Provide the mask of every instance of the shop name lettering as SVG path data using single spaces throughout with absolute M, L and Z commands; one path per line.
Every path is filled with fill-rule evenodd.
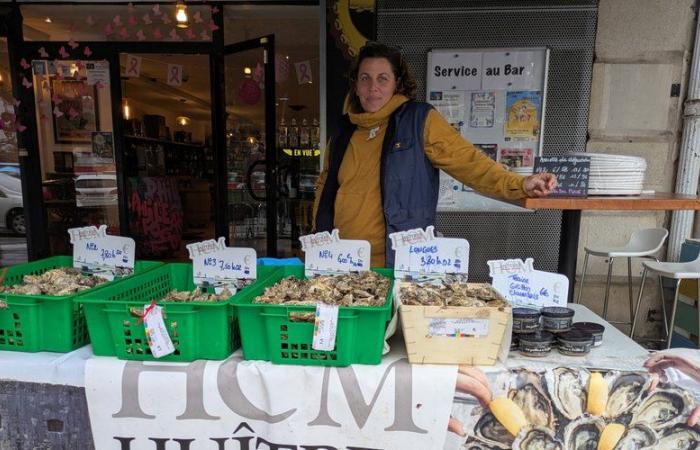
M 530 280 L 522 275 L 514 274 L 507 277 L 511 281 L 509 285 L 509 294 L 512 296 L 533 300 L 537 300 L 541 297 L 549 298 L 549 293 L 546 288 L 541 288 L 539 292 L 535 291 L 533 292 L 532 286 L 529 286 Z
M 204 267 L 217 267 L 221 271 L 242 271 L 242 264 L 232 262 L 221 259 L 213 258 L 214 257 L 209 257 L 204 259 Z
M 430 226 L 425 229 L 416 229 L 400 232 L 393 233 L 389 236 L 392 242 L 392 248 L 396 249 L 407 246 L 412 246 L 416 244 L 426 243 L 435 239 L 434 230 L 434 226 Z
M 335 229 L 330 233 L 326 231 L 314 234 L 302 236 L 299 239 L 302 245 L 302 249 L 306 251 L 311 248 L 322 246 L 327 246 L 330 244 L 340 241 L 339 235 L 339 231 Z
M 73 228 L 68 230 L 72 243 L 75 243 L 79 241 L 84 240 L 106 237 L 106 225 L 102 225 L 98 228 L 93 226 L 78 228 Z
M 459 67 L 444 67 L 437 65 L 434 68 L 434 76 L 439 78 L 442 77 L 475 77 L 479 75 L 477 67 L 457 66 Z M 504 76 L 524 75 L 525 71 L 525 66 L 514 66 L 506 63 L 503 67 L 492 67 L 484 69 L 485 76 L 500 76 L 502 71 Z
M 332 371 L 336 373 L 349 409 L 358 428 L 364 429 L 389 375 L 394 373 L 394 407 L 393 422 L 385 428 L 385 432 L 407 432 L 425 434 L 429 432 L 415 424 L 414 415 L 412 368 L 405 357 L 387 366 L 369 403 L 365 400 L 357 375 L 351 367 L 324 369 L 318 413 L 315 418 L 307 423 L 307 427 L 327 427 L 342 428 L 343 426 L 331 417 L 328 401 L 329 382 Z M 139 387 L 141 374 L 151 372 L 184 373 L 186 379 L 184 383 L 186 405 L 183 413 L 177 416 L 175 420 L 202 420 L 217 421 L 223 418 L 209 414 L 204 405 L 204 372 L 207 362 L 199 360 L 184 366 L 175 366 L 152 364 L 146 365 L 142 362 L 128 361 L 124 367 L 121 379 L 121 408 L 111 416 L 118 419 L 128 418 L 133 419 L 156 420 L 156 416 L 144 412 L 140 403 Z M 221 400 L 233 413 L 245 419 L 275 424 L 284 422 L 297 412 L 296 407 L 273 415 L 255 405 L 244 393 L 237 377 L 238 364 L 244 361 L 239 357 L 232 357 L 220 365 L 216 375 L 218 392 Z M 348 446 L 341 449 L 332 445 L 314 445 L 273 443 L 259 436 L 233 436 L 246 428 L 251 434 L 256 432 L 244 421 L 236 428 L 231 437 L 223 436 L 201 439 L 202 448 L 218 450 L 382 450 L 375 448 Z M 128 436 L 112 436 L 120 445 L 120 450 L 132 450 L 148 448 L 156 450 L 165 450 L 165 442 L 172 441 L 179 446 L 178 450 L 189 450 L 198 439 L 183 437 L 164 438 Z
M 361 268 L 363 265 L 363 259 L 354 259 L 352 255 L 348 253 L 344 254 L 338 254 L 336 258 L 331 250 L 320 250 L 319 253 L 319 259 L 331 260 L 335 259 L 336 263 L 347 265 L 352 268 Z
M 197 256 L 209 254 L 222 250 L 226 248 L 225 242 L 225 238 L 221 237 L 217 240 L 212 239 L 205 241 L 197 243 L 188 244 L 186 247 L 190 254 L 190 258 L 193 258 Z

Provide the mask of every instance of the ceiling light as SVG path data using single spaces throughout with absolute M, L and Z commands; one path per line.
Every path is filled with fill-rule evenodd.
M 243 71 L 245 75 L 251 75 L 252 73 L 252 69 L 249 67 L 244 67 Z
M 129 120 L 131 118 L 131 114 L 130 107 L 128 103 L 128 101 L 125 97 L 123 104 L 123 116 L 125 120 Z
M 188 21 L 187 8 L 183 1 L 176 4 L 176 12 L 175 16 L 177 23 L 178 28 L 188 28 Z
M 176 118 L 176 122 L 181 126 L 186 126 L 190 124 L 191 123 L 191 119 L 188 117 L 184 116 L 180 116 Z
M 47 17 L 43 20 L 47 23 L 52 23 L 52 19 L 49 17 Z

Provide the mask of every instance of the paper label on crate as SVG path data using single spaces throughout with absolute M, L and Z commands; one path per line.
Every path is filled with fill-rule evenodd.
M 255 250 L 250 248 L 226 247 L 224 236 L 216 240 L 207 240 L 186 245 L 193 265 L 193 278 L 196 285 L 204 287 L 213 287 L 220 292 L 225 286 L 234 293 L 239 280 L 256 278 L 257 255 Z
M 73 246 L 73 266 L 83 272 L 88 273 L 111 280 L 116 276 L 124 276 L 133 274 L 135 259 L 135 242 L 132 238 L 108 235 L 106 231 L 107 225 L 102 225 L 98 228 L 94 226 L 67 229 Z
M 459 318 L 431 318 L 429 323 L 428 334 L 430 336 L 459 337 L 483 337 L 488 335 L 489 320 L 485 319 Z
M 151 352 L 156 359 L 173 353 L 175 349 L 164 322 L 162 311 L 161 307 L 154 304 L 144 305 L 144 315 L 143 319 L 144 323 L 146 336 Z
M 524 261 L 520 259 L 498 260 L 488 261 L 493 287 L 516 307 L 529 307 L 538 309 L 549 306 L 566 306 L 568 297 L 569 281 L 565 275 L 536 270 L 533 267 L 534 260 L 529 258 Z
M 360 240 L 349 240 L 339 239 L 339 230 L 335 229 L 330 233 L 324 232 L 299 237 L 305 256 L 305 275 L 309 277 L 320 274 L 368 271 L 371 257 L 371 248 L 368 241 Z
M 316 308 L 314 326 L 314 331 L 312 345 L 312 349 L 322 351 L 331 351 L 335 349 L 335 345 L 339 307 L 338 305 L 330 305 L 322 303 L 318 303 Z
M 469 250 L 469 242 L 464 239 L 435 237 L 433 225 L 424 229 L 416 229 L 389 234 L 392 242 L 392 247 L 395 251 L 395 261 L 394 265 L 395 277 L 399 278 L 429 276 L 449 274 L 460 274 L 465 282 L 468 274 Z

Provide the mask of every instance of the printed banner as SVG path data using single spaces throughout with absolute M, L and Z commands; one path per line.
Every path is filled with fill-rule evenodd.
M 190 363 L 148 363 L 107 358 L 93 358 L 87 361 L 85 387 L 95 448 L 103 450 L 243 450 L 263 449 L 294 450 L 395 450 L 441 448 L 445 440 L 457 373 L 456 366 L 410 365 L 402 351 L 397 350 L 384 357 L 381 366 L 361 365 L 339 368 L 307 367 L 272 364 L 258 361 L 243 361 L 240 351 L 225 361 L 197 361 Z

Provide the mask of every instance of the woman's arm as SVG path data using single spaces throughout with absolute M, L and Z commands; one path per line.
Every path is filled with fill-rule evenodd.
M 321 172 L 316 182 L 316 187 L 313 208 L 313 216 L 312 229 L 315 233 L 316 223 L 316 217 L 318 210 L 320 199 L 324 188 L 328 173 L 329 158 L 330 152 L 330 139 L 327 144 L 324 152 L 323 165 Z

